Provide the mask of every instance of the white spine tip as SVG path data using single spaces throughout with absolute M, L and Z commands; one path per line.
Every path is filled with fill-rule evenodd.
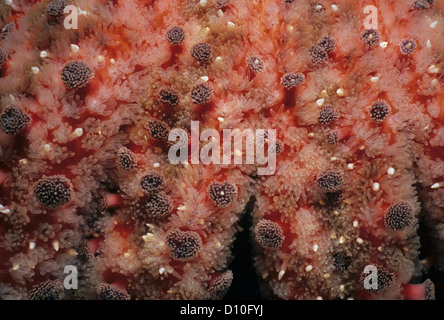
M 438 73 L 439 69 L 434 65 L 432 65 L 428 68 L 428 72 L 432 74 Z
M 359 224 L 357 220 L 354 220 L 353 223 L 353 227 L 357 228 Z
M 379 79 L 379 77 L 377 76 L 373 76 L 375 77 L 371 77 L 371 82 L 376 83 Z
M 227 22 L 229 23 L 227 23 L 229 27 L 233 28 L 235 25 L 233 22 L 229 21 Z
M 206 82 L 210 79 L 209 78 L 208 76 L 201 76 L 203 77 L 199 78 L 205 82 Z
M 222 123 L 223 121 L 224 123 L 224 118 L 222 117 L 218 117 L 218 119 L 217 117 L 218 121 Z
M 281 270 L 278 275 L 278 280 L 281 280 L 285 274 L 285 270 Z
M 380 45 L 381 48 L 386 48 L 388 46 L 388 42 L 381 42 Z
M 167 270 L 163 267 L 161 267 L 159 270 L 159 274 L 162 274 Z
M 436 189 L 441 187 L 440 183 L 436 183 L 431 186 L 432 189 Z
M 76 128 L 74 132 L 77 137 L 79 137 L 83 135 L 83 129 L 81 128 Z
M 159 168 L 160 167 L 160 163 L 157 162 L 153 164 L 154 169 L 155 168 Z
M 343 236 L 342 235 L 339 239 L 339 244 L 341 244 L 345 243 L 345 237 Z
M 223 60 L 222 59 L 219 55 L 218 58 L 217 56 L 215 60 L 219 62 Z
M 103 55 L 99 55 L 97 58 L 97 59 L 99 63 L 103 63 L 105 61 L 105 57 Z
M 36 243 L 34 242 L 30 242 L 29 245 L 29 250 L 31 250 L 35 249 L 36 245 Z
M 373 188 L 372 186 L 373 191 L 379 191 L 380 187 L 380 184 L 376 182 L 374 183 L 373 184 Z
M 33 74 L 38 74 L 40 71 L 41 70 L 37 67 L 32 67 L 31 70 Z
M 316 243 L 313 247 L 313 251 L 316 252 L 317 252 L 319 247 Z
M 430 25 L 431 28 L 435 28 L 438 23 L 438 21 L 433 21 Z
M 56 252 L 59 251 L 60 247 L 60 245 L 59 241 L 55 240 L 52 242 L 52 246 L 53 248 Z
M 364 242 L 362 238 L 357 238 L 356 240 L 358 244 L 362 244 Z
M 429 40 L 427 40 L 426 45 L 427 48 L 431 48 L 431 41 Z
M 206 6 L 207 2 L 207 0 L 200 0 L 199 4 L 203 7 Z
M 71 51 L 74 53 L 78 52 L 79 50 L 80 49 L 78 45 L 72 44 L 71 45 Z
M 111 58 L 110 61 L 111 64 L 115 64 L 116 60 L 115 62 L 115 59 Z
M 313 270 L 313 266 L 311 265 L 309 265 L 305 267 L 305 271 L 307 272 L 311 272 L 309 271 Z
M 324 104 L 325 100 L 323 99 L 318 99 L 316 102 L 316 103 L 318 106 L 322 106 Z
M 389 167 L 387 171 L 388 176 L 389 175 L 393 175 L 395 173 L 395 169 L 393 167 Z
M 338 96 L 342 97 L 343 95 L 344 97 L 345 93 L 344 89 L 340 88 L 336 91 L 336 92 Z
M 353 163 L 349 163 L 347 166 L 347 167 L 349 170 L 353 170 L 354 168 L 354 164 Z
M 40 54 L 41 59 L 42 58 L 46 58 L 48 55 L 46 51 L 41 51 Z
M 336 12 L 337 10 L 338 12 L 338 6 L 334 4 L 332 5 L 331 6 L 332 10 Z
M 49 144 L 45 144 L 44 146 L 44 150 L 47 152 L 51 151 L 51 146 Z

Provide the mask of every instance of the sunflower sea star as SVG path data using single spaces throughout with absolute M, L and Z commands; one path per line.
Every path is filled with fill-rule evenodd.
M 332 1 L 244 0 L 159 1 L 125 0 L 20 0 L 0 3 L 0 280 L 1 299 L 94 299 L 117 300 L 140 299 L 221 299 L 237 275 L 228 269 L 239 220 L 244 213 L 252 214 L 251 238 L 254 244 L 254 263 L 263 284 L 265 295 L 283 299 L 433 299 L 434 283 L 426 279 L 427 271 L 444 269 L 444 94 L 441 74 L 444 67 L 444 2 L 369 0 L 377 10 L 379 27 L 365 28 L 366 5 L 353 0 Z M 266 133 L 255 138 L 277 158 L 273 174 L 260 175 L 261 162 L 208 164 L 190 162 L 172 163 L 169 159 L 172 133 L 179 133 L 180 141 L 211 128 L 222 134 L 225 129 L 244 131 L 275 128 L 276 141 Z M 77 291 L 63 287 L 64 266 L 75 266 L 81 274 Z M 232 156 L 247 156 L 249 145 L 229 151 Z M 377 273 L 377 282 L 368 288 L 369 265 Z M 202 141 L 198 153 L 213 145 L 214 139 Z M 192 142 L 181 145 L 194 157 Z M 76 19 L 76 27 L 66 28 L 67 19 Z M 199 120 L 199 133 L 190 123 Z

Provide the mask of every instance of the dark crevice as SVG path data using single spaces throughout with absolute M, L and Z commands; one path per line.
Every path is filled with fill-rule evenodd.
M 253 251 L 253 247 L 251 241 L 250 230 L 252 223 L 251 212 L 254 205 L 255 199 L 253 196 L 250 201 L 246 206 L 246 210 L 238 224 L 242 230 L 238 232 L 233 247 L 232 253 L 234 259 L 230 266 L 234 276 L 232 284 L 224 299 L 227 300 L 237 300 L 262 299 L 259 289 L 257 274 L 253 263 L 253 259 L 252 255 Z

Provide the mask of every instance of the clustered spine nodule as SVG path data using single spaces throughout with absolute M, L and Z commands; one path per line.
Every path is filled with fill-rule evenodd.
M 130 295 L 126 292 L 128 291 L 120 289 L 115 286 L 106 283 L 102 283 L 98 285 L 97 290 L 97 298 L 100 300 L 130 300 Z
M 327 143 L 333 145 L 337 144 L 339 139 L 339 135 L 338 131 L 332 130 L 327 130 L 326 133 Z
M 165 122 L 152 118 L 151 118 L 147 120 L 145 124 L 145 128 L 151 136 L 155 139 L 166 141 L 168 138 L 170 130 L 170 127 Z
M 65 7 L 72 4 L 72 1 L 68 0 L 57 0 L 50 2 L 46 8 L 45 11 L 46 14 L 53 17 L 57 17 L 63 15 Z
M 57 280 L 48 280 L 35 286 L 30 290 L 29 295 L 29 300 L 61 300 L 64 295 L 64 286 L 60 280 L 56 279 Z
M 73 192 L 71 181 L 65 177 L 60 175 L 61 176 L 55 176 L 42 178 L 35 184 L 34 189 L 34 193 L 37 199 L 41 204 L 47 208 L 54 209 L 59 208 L 67 204 L 72 200 Z
M 0 48 L 0 67 L 6 62 L 7 56 L 5 52 Z
M 314 3 L 311 3 L 310 7 L 313 12 L 318 13 L 319 13 L 325 10 L 324 5 L 323 7 L 322 3 L 316 2 L 312 2 Z
M 256 73 L 263 71 L 264 65 L 263 61 L 260 59 L 254 56 L 252 56 L 247 59 L 247 64 L 249 69 Z
M 341 172 L 333 170 L 328 170 L 330 171 L 323 171 L 317 175 L 317 184 L 320 189 L 327 192 L 334 192 L 339 190 L 343 183 L 343 177 Z
M 147 194 L 151 194 L 152 192 L 156 191 L 161 188 L 164 182 L 164 178 L 160 175 L 155 172 L 151 172 L 144 175 L 140 178 L 140 186 L 143 192 Z
M 336 270 L 341 271 L 346 271 L 350 265 L 351 263 L 351 257 L 344 252 L 340 252 L 333 254 L 333 264 Z
M 275 222 L 265 219 L 261 219 L 258 223 L 255 229 L 255 239 L 263 248 L 273 250 L 279 249 L 282 246 L 285 239 L 285 236 L 281 227 Z
M 3 40 L 6 38 L 9 33 L 13 31 L 15 27 L 15 23 L 13 22 L 11 22 L 7 24 L 2 28 L 0 35 L 0 39 Z
M 206 83 L 202 83 L 202 84 L 195 85 L 192 89 L 191 94 L 191 98 L 194 104 L 198 105 L 201 104 L 208 103 L 211 99 L 213 92 L 212 88 Z
M 123 146 L 118 149 L 117 153 L 117 157 L 116 159 L 118 167 L 124 170 L 130 170 L 136 167 L 137 165 L 136 158 L 133 152 L 127 148 Z
M 413 219 L 413 206 L 407 201 L 402 201 L 392 205 L 388 208 L 386 212 L 384 221 L 386 226 L 387 227 L 393 230 L 399 231 L 404 229 L 410 225 Z
M 177 26 L 173 26 L 167 30 L 166 35 L 167 40 L 173 45 L 179 45 L 183 43 L 185 39 L 185 32 L 182 27 Z
M 318 119 L 319 123 L 323 125 L 327 125 L 334 121 L 338 119 L 338 114 L 333 106 L 329 105 L 324 105 L 320 111 Z
M 89 66 L 86 62 L 82 61 L 72 61 L 67 63 L 66 63 L 61 72 L 61 78 L 64 83 L 68 88 L 73 89 L 78 89 L 86 86 L 95 76 L 95 72 L 93 68 Z
M 433 282 L 429 279 L 428 279 L 424 282 L 425 288 L 425 300 L 434 300 L 436 299 L 435 294 L 435 286 Z
M 206 43 L 200 43 L 196 44 L 192 47 L 191 52 L 192 57 L 201 62 L 206 62 L 210 60 L 212 56 L 212 48 L 210 44 Z
M 22 130 L 29 126 L 31 121 L 31 117 L 21 108 L 15 105 L 10 105 L 4 109 L 0 115 L 0 127 L 3 132 L 9 135 L 15 135 Z
M 145 210 L 147 215 L 150 220 L 155 220 L 163 218 L 170 215 L 173 209 L 171 200 L 169 196 L 163 191 L 159 191 L 152 194 L 147 201 L 145 206 Z
M 292 73 L 287 73 L 282 76 L 281 81 L 282 86 L 287 89 L 293 88 L 299 86 L 304 83 L 305 79 L 305 76 L 301 73 L 296 73 L 298 74 Z
M 178 92 L 175 90 L 171 88 L 162 88 L 159 93 L 158 95 L 158 99 L 163 103 L 172 106 L 176 106 L 178 105 L 180 100 L 180 96 Z
M 321 46 L 317 45 L 316 45 L 312 47 L 311 47 L 309 51 L 312 61 L 315 64 L 324 62 L 327 58 L 328 57 L 327 53 Z
M 378 31 L 374 29 L 368 29 L 361 34 L 361 38 L 366 44 L 369 48 L 376 46 L 379 42 L 380 38 L 380 35 Z
M 213 281 L 208 290 L 214 299 L 222 299 L 226 294 L 231 286 L 233 279 L 233 273 L 231 270 L 227 270 L 227 271 L 220 275 L 216 278 Z
M 399 42 L 400 52 L 404 55 L 411 55 L 415 50 L 417 46 L 416 41 L 412 39 L 403 39 Z
M 170 249 L 170 253 L 172 258 L 179 261 L 187 261 L 195 258 L 198 254 L 202 246 L 202 241 L 200 236 L 197 232 L 193 231 L 183 231 L 179 229 L 172 229 L 167 232 L 166 237 L 166 241 L 167 245 Z
M 334 51 L 334 50 L 336 47 L 336 42 L 332 37 L 326 36 L 319 40 L 317 45 L 323 49 L 324 49 L 324 51 L 328 53 Z
M 228 182 L 222 182 L 224 183 L 217 182 L 213 182 L 208 189 L 208 193 L 210 198 L 214 203 L 217 207 L 223 208 L 227 206 L 232 203 L 235 199 L 238 191 L 236 185 Z
M 415 0 L 413 3 L 413 8 L 421 10 L 428 9 L 433 5 L 434 1 L 435 0 Z
M 387 102 L 383 100 L 379 100 L 375 102 L 374 102 L 370 110 L 370 115 L 373 120 L 378 122 L 382 122 L 383 121 L 389 116 L 391 109 Z

